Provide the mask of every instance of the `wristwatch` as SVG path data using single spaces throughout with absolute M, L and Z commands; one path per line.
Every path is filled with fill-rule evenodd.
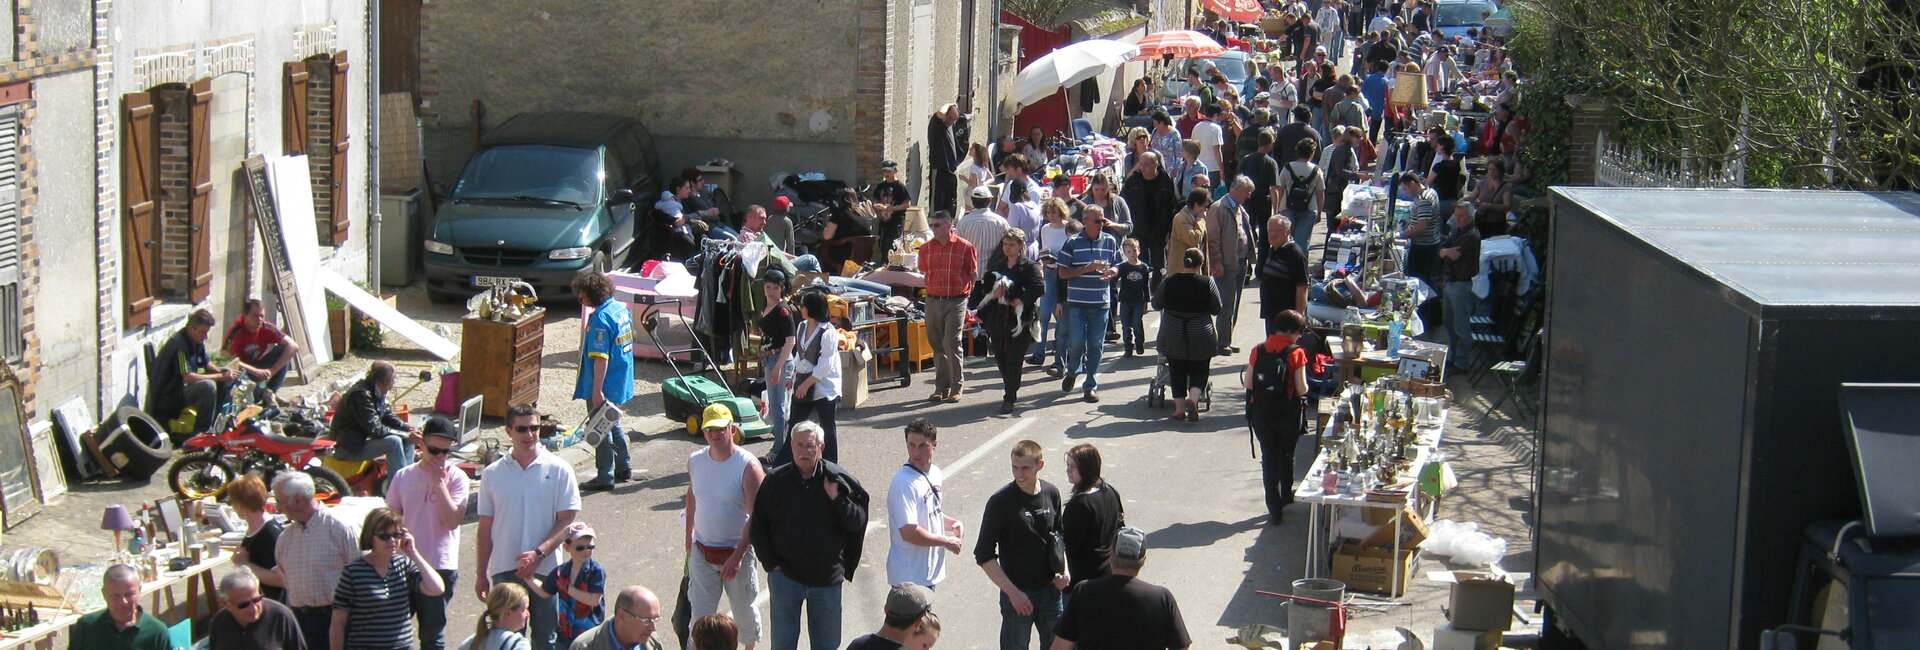
M 542 550 L 537 546 L 533 550 L 536 554 L 537 559 L 544 559 L 548 554 L 547 552 Z

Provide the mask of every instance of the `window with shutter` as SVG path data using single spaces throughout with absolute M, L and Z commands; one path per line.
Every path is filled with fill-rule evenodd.
M 24 262 L 19 209 L 20 168 L 18 159 L 20 130 L 20 111 L 16 108 L 0 110 L 0 357 L 8 361 L 20 361 L 24 348 L 22 332 L 21 280 Z

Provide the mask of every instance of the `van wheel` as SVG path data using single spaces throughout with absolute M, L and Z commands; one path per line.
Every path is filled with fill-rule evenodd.
M 605 275 L 610 269 L 610 263 L 607 255 L 603 250 L 595 253 L 590 262 L 589 266 L 596 275 Z

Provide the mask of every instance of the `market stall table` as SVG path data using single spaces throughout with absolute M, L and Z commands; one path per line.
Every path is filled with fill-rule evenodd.
M 1356 490 L 1340 490 L 1328 495 L 1322 481 L 1336 450 L 1323 445 L 1307 473 L 1295 487 L 1294 499 L 1309 504 L 1309 524 L 1304 578 L 1324 578 L 1331 570 L 1331 551 L 1338 508 L 1390 509 L 1393 529 L 1390 559 L 1392 566 L 1390 595 L 1403 594 L 1409 570 L 1398 560 L 1402 551 L 1403 519 L 1398 512 L 1411 506 L 1423 520 L 1431 519 L 1433 501 L 1420 499 L 1421 492 L 1417 488 L 1421 470 L 1430 462 L 1437 460 L 1436 451 L 1447 425 L 1448 415 L 1443 411 L 1436 425 L 1416 428 L 1420 439 L 1411 448 L 1409 472 L 1393 485 L 1371 486 Z M 1378 488 L 1408 491 L 1408 502 L 1367 500 L 1367 491 Z M 1332 438 L 1332 423 L 1319 435 L 1322 441 Z

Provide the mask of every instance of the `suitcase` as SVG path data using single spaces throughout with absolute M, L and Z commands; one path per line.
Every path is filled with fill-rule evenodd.
M 706 404 L 731 397 L 730 391 L 705 376 L 696 376 L 670 378 L 663 383 L 662 391 L 665 413 L 668 418 L 675 421 L 683 421 L 691 417 L 698 416 Z

